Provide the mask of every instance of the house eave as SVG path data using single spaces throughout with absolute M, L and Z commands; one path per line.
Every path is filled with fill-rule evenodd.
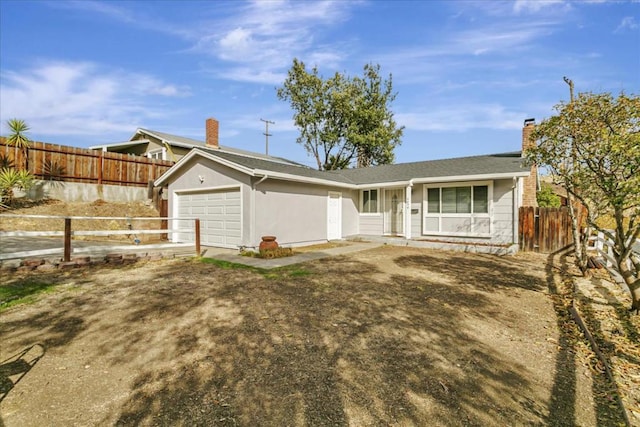
M 522 172 L 510 172 L 490 174 L 461 175 L 455 176 L 421 177 L 413 178 L 409 180 L 376 182 L 363 184 L 357 184 L 355 188 L 359 189 L 376 188 L 405 187 L 416 184 L 441 183 L 446 182 L 458 182 L 479 181 L 483 181 L 499 179 L 511 179 L 514 177 L 524 177 L 529 175 L 528 171 Z
M 174 165 L 154 182 L 154 186 L 159 187 L 163 185 L 168 179 L 182 169 L 183 165 L 196 156 L 202 157 L 251 176 L 255 175 L 252 169 L 241 166 L 236 163 L 225 160 L 194 147 L 188 154 L 184 156 Z
M 89 149 L 96 150 L 102 150 L 112 148 L 125 148 L 150 142 L 150 141 L 146 139 L 134 141 L 129 141 L 114 143 L 96 145 L 88 147 Z
M 290 181 L 329 186 L 342 188 L 353 189 L 357 188 L 357 186 L 353 184 L 341 182 L 339 181 L 327 180 L 319 178 L 306 177 L 295 175 L 276 172 L 266 170 L 254 169 L 255 176 L 268 176 L 268 178 L 273 178 Z
M 465 181 L 484 181 L 488 180 L 511 179 L 515 177 L 524 177 L 529 176 L 530 172 L 528 171 L 518 171 L 516 172 L 510 172 L 486 174 L 466 175 L 433 177 L 419 178 L 415 178 L 412 180 L 414 184 L 448 182 Z

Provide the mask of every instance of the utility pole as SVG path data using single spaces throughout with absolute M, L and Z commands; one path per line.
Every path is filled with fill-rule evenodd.
M 265 122 L 265 127 L 266 127 L 264 135 L 265 135 L 266 139 L 266 155 L 268 155 L 268 144 L 269 136 L 271 136 L 271 134 L 269 132 L 269 124 L 275 124 L 275 122 L 267 120 L 261 118 L 260 120 L 264 122 Z
M 570 102 L 573 102 L 574 100 L 574 85 L 572 80 L 565 76 L 564 78 L 563 76 L 564 81 L 569 85 L 570 91 Z

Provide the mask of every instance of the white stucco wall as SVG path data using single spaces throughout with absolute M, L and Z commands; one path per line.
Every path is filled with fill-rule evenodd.
M 327 241 L 327 207 L 329 191 L 342 193 L 342 237 L 353 234 L 358 227 L 354 218 L 356 213 L 352 190 L 343 189 L 317 185 L 304 184 L 279 180 L 268 179 L 256 186 L 255 191 L 255 230 L 257 241 L 253 244 L 257 245 L 262 235 L 275 235 L 279 244 L 292 246 Z

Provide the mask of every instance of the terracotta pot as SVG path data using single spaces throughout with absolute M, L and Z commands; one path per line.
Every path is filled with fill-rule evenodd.
M 262 241 L 259 246 L 259 250 L 261 251 L 277 249 L 279 246 L 277 242 L 276 241 L 276 236 L 262 236 Z

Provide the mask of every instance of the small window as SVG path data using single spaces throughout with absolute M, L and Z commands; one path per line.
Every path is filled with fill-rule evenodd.
M 440 213 L 440 188 L 428 188 L 428 213 Z
M 370 190 L 362 190 L 362 213 L 378 213 L 378 189 L 372 189 Z
M 147 153 L 147 157 L 150 159 L 154 159 L 163 160 L 163 150 L 161 149 L 159 150 L 157 150 L 151 151 Z
M 473 213 L 488 213 L 488 186 L 484 185 L 485 186 L 473 186 Z

